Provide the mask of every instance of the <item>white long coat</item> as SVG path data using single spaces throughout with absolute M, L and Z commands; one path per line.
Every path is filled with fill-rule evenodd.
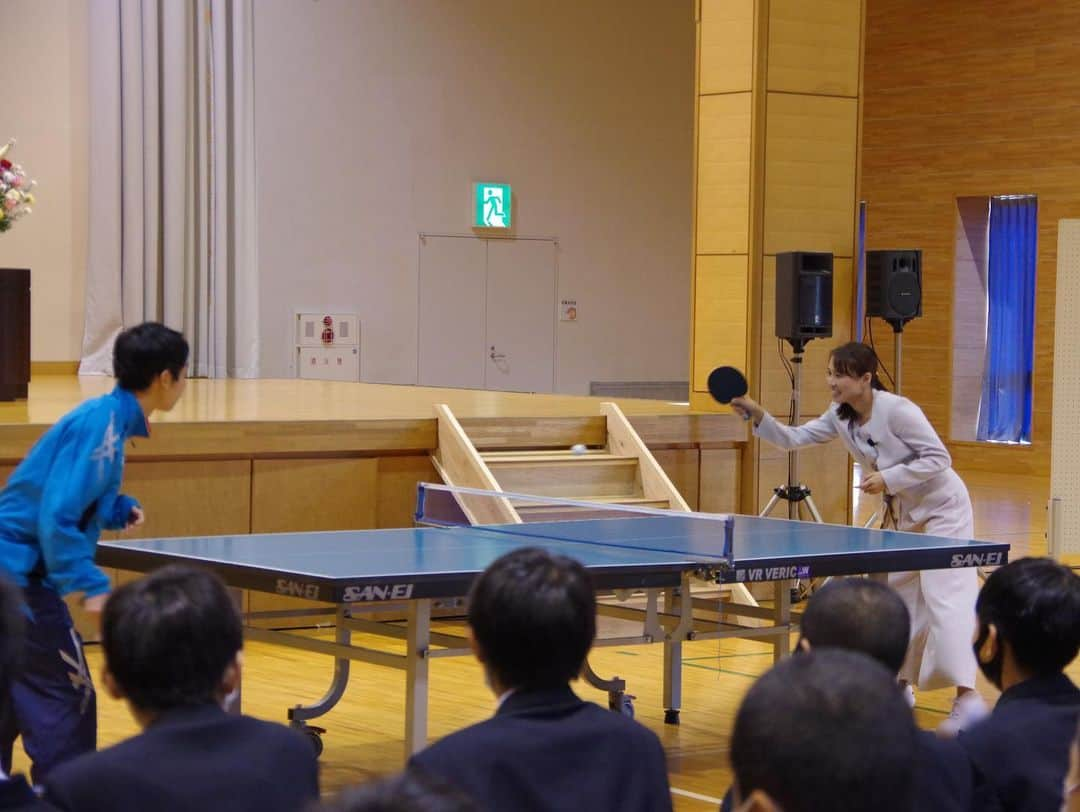
M 970 540 L 974 535 L 972 508 L 966 486 L 951 467 L 951 457 L 920 408 L 907 398 L 875 389 L 870 419 L 862 426 L 840 419 L 836 403 L 821 416 L 795 428 L 783 425 L 767 414 L 754 430 L 755 435 L 786 450 L 840 438 L 864 472 L 880 471 L 886 486 L 883 514 L 897 529 Z M 978 592 L 978 575 L 974 568 L 892 574 L 888 580 L 906 602 L 912 619 L 912 640 L 900 677 L 924 689 L 954 686 L 974 688 L 977 667 L 971 645 L 975 622 L 974 607 Z

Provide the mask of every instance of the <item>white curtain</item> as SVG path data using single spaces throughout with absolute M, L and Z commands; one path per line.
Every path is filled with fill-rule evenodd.
M 214 377 L 256 377 L 258 373 L 258 297 L 254 121 L 253 0 L 90 0 L 90 186 L 86 318 L 80 374 L 111 374 L 111 346 L 119 330 L 146 320 L 159 320 L 184 332 L 192 346 L 190 375 Z

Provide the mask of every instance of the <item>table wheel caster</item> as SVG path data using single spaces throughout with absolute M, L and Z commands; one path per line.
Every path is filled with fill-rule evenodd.
M 623 692 L 609 694 L 609 710 L 616 712 L 633 719 L 635 714 L 633 702 L 635 697 Z
M 317 758 L 322 754 L 324 747 L 322 736 L 326 731 L 324 728 L 306 725 L 294 726 L 299 732 L 307 738 L 313 749 Z

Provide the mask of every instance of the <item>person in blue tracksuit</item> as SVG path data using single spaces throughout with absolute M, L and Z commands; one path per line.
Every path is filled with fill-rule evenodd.
M 28 623 L 21 672 L 0 704 L 0 769 L 10 771 L 15 738 L 21 734 L 25 751 L 32 761 L 31 780 L 40 785 L 51 769 L 68 759 L 96 748 L 96 697 L 79 638 L 62 596 L 80 592 L 85 610 L 100 613 L 110 588 L 110 580 L 95 564 L 95 548 L 102 529 L 123 529 L 143 523 L 144 513 L 135 499 L 120 493 L 126 439 L 149 436 L 147 419 L 153 411 L 170 411 L 184 391 L 189 347 L 181 333 L 150 321 L 121 332 L 115 341 L 113 364 L 117 384 L 112 393 L 84 402 L 54 425 L 38 440 L 0 492 L 0 571 L 21 587 Z

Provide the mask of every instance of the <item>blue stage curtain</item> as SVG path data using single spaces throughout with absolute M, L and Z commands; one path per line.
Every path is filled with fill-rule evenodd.
M 977 439 L 998 442 L 1029 442 L 1031 437 L 1037 235 L 1037 200 L 1034 196 L 992 198 L 990 209 L 986 361 L 979 412 Z

